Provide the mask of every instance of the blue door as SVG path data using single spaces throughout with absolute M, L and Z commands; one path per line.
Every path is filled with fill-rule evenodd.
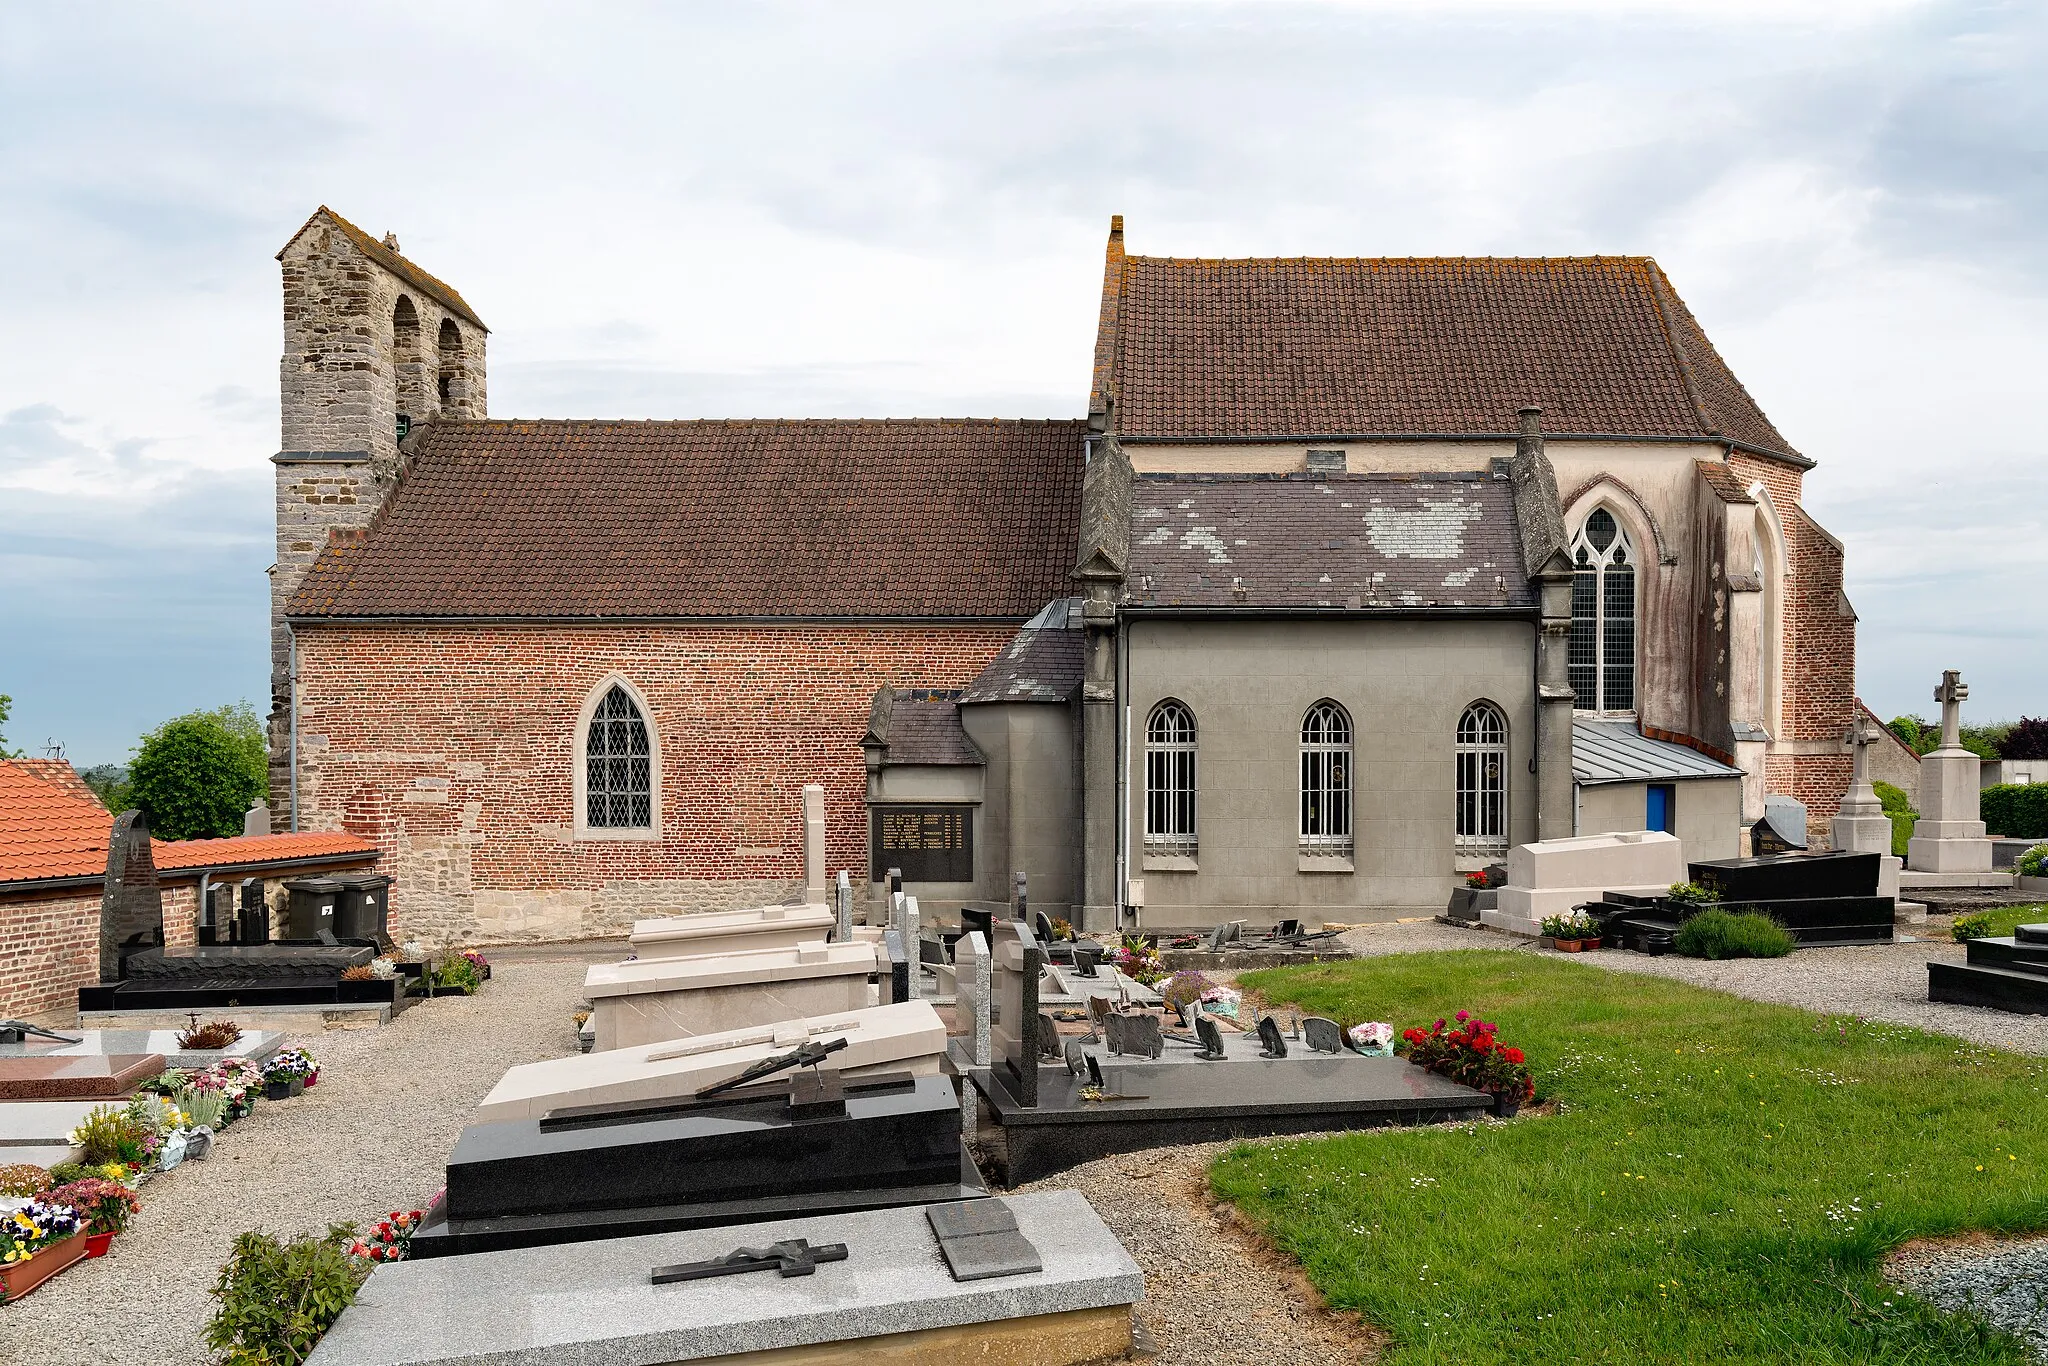
M 1672 833 L 1675 814 L 1675 786 L 1670 784 L 1652 784 L 1647 786 L 1645 830 Z

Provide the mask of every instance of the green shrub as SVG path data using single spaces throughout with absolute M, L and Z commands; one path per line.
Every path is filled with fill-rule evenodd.
M 1989 937 L 1993 934 L 1994 926 L 1992 917 L 1988 913 L 1980 912 L 1975 914 L 1959 917 L 1952 923 L 1951 930 L 1952 940 L 1960 943 L 1975 938 Z
M 2000 784 L 1982 789 L 1980 796 L 1980 814 L 1990 834 L 2033 839 L 2048 838 L 2048 784 Z
M 1703 911 L 1686 921 L 1675 938 L 1677 951 L 1686 956 L 1710 959 L 1749 957 L 1783 957 L 1795 947 L 1795 939 L 1784 926 L 1767 915 L 1755 910 L 1732 912 L 1716 908 Z
M 1907 847 L 1917 815 L 1909 795 L 1896 786 L 1882 781 L 1874 782 L 1874 788 L 1884 811 L 1890 819 L 1892 828 L 1891 852 L 1894 856 L 1904 858 L 1907 853 Z
M 2016 862 L 2016 870 L 2020 875 L 2030 877 L 2048 877 L 2048 842 L 2034 846 L 2022 854 Z
M 1688 881 L 1671 884 L 1667 891 L 1667 899 L 1674 903 L 1688 905 L 1698 905 L 1710 903 L 1719 899 L 1719 892 L 1714 886 Z
M 301 1235 L 286 1243 L 262 1231 L 241 1234 L 211 1293 L 221 1302 L 206 1330 L 207 1345 L 223 1356 L 224 1366 L 277 1366 L 302 1362 L 355 1295 L 371 1266 L 347 1251 L 356 1234 L 353 1223 L 332 1224 L 324 1236 Z
M 1876 781 L 1873 785 L 1883 810 L 1888 813 L 1901 812 L 1913 814 L 1914 810 L 1911 797 L 1902 789 L 1885 781 Z

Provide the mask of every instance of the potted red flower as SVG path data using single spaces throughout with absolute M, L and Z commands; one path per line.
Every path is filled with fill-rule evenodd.
M 1455 1015 L 1455 1029 L 1440 1017 L 1428 1031 L 1415 1026 L 1404 1031 L 1397 1051 L 1415 1065 L 1493 1096 L 1495 1115 L 1511 1118 L 1534 1094 L 1533 1076 L 1521 1049 L 1500 1042 L 1496 1026 L 1462 1010 Z
M 139 1200 L 133 1190 L 125 1184 L 105 1179 L 87 1177 L 55 1187 L 43 1197 L 47 1202 L 63 1204 L 73 1210 L 86 1225 L 86 1257 L 105 1256 L 115 1235 L 125 1231 L 133 1215 L 140 1210 Z

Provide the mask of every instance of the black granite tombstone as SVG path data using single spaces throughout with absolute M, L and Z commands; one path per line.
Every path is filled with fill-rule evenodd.
M 1103 946 L 1090 941 L 1079 941 L 1071 946 L 1075 966 L 1077 975 L 1083 978 L 1095 978 L 1099 976 L 1099 965 L 1106 954 Z
M 447 1165 L 446 1196 L 411 1244 L 417 1258 L 743 1223 L 790 1214 L 860 1210 L 977 1197 L 984 1189 L 962 1145 L 959 1101 L 947 1077 L 886 1075 L 845 1080 L 839 1105 L 791 1109 L 801 1090 L 797 1082 L 776 1079 L 711 1097 L 566 1108 L 538 1118 L 472 1125 L 461 1132 Z
M 1064 1043 L 1063 1060 L 1069 1072 L 1078 1075 L 1085 1071 L 1088 1058 L 1082 1041 L 1077 1038 L 1070 1038 Z
M 1288 1053 L 1287 1041 L 1273 1016 L 1268 1015 L 1259 1020 L 1257 1033 L 1261 1044 L 1260 1057 L 1265 1058 L 1285 1058 Z
M 1058 1060 L 1061 1055 L 1061 1046 L 1056 1022 L 1050 1013 L 1040 1012 L 1034 1036 L 1041 1059 Z
M 263 880 L 255 877 L 243 879 L 240 889 L 240 905 L 237 917 L 237 943 L 249 946 L 267 944 L 271 939 L 269 910 L 267 905 Z
M 1970 938 L 1966 944 L 1966 962 L 1929 961 L 1929 1001 L 1968 1005 L 2022 1014 L 2048 1015 L 2048 924 L 2019 925 L 2012 936 Z
M 1207 1016 L 1198 1014 L 1193 1025 L 1202 1046 L 1196 1056 L 1204 1060 L 1217 1061 L 1225 1059 L 1226 1055 L 1220 1028 Z
M 1036 1106 L 1040 1049 L 1036 1037 L 1039 1022 L 1038 987 L 1044 964 L 1042 952 L 1028 924 L 1020 919 L 996 923 L 990 956 L 991 974 L 990 1026 L 993 1069 L 1008 1092 L 1021 1106 Z
M 884 931 L 882 938 L 886 965 L 879 984 L 884 996 L 881 1004 L 900 1004 L 910 999 L 910 964 L 905 953 L 902 932 L 891 929 Z
M 960 1282 L 1040 1272 L 1044 1265 L 1035 1247 L 1021 1234 L 1013 1213 L 1000 1198 L 930 1206 L 925 1213 L 954 1280 Z
M 1879 854 L 1841 851 L 1798 854 L 1791 853 L 1750 858 L 1694 862 L 1687 865 L 1690 879 L 1714 891 L 1722 903 L 1761 903 L 1807 899 L 1869 897 L 1877 895 L 1880 866 Z
M 1111 1053 L 1117 1055 L 1131 1054 L 1156 1059 L 1164 1054 L 1164 1039 L 1157 1016 L 1148 1013 L 1114 1014 L 1107 1016 L 1108 1047 Z

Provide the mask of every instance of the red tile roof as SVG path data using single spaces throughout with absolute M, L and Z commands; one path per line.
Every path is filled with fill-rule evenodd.
M 112 817 L 87 789 L 82 796 L 71 782 L 53 778 L 43 771 L 48 761 L 0 761 L 0 883 L 104 874 Z
M 253 836 L 175 841 L 152 840 L 153 862 L 159 872 L 263 865 L 314 858 L 328 858 L 342 862 L 352 857 L 375 858 L 379 847 L 364 838 L 343 832 L 299 832 Z
M 1113 232 L 1099 331 L 1097 381 L 1114 392 L 1118 432 L 1135 437 L 1508 434 L 1522 404 L 1540 404 L 1549 434 L 1720 438 L 1797 456 L 1728 368 L 1654 260 L 1646 257 L 1524 258 L 1328 258 L 1197 260 L 1123 255 L 1121 232 Z
M 70 878 L 99 878 L 105 873 L 113 818 L 66 762 L 46 760 L 0 761 L 0 884 Z M 321 859 L 342 863 L 375 858 L 379 848 L 368 840 L 344 832 L 305 832 L 262 836 L 179 841 L 152 840 L 153 863 L 160 872 L 187 872 Z
M 1756 500 L 1749 494 L 1742 481 L 1728 466 L 1716 461 L 1696 460 L 1695 464 L 1707 485 L 1720 501 L 1733 504 L 1754 504 Z
M 287 609 L 295 617 L 909 617 L 1028 618 L 1049 599 L 1067 593 L 1080 515 L 1084 421 L 918 420 L 610 421 L 441 421 L 422 434 L 403 482 L 366 536 L 326 546 Z

